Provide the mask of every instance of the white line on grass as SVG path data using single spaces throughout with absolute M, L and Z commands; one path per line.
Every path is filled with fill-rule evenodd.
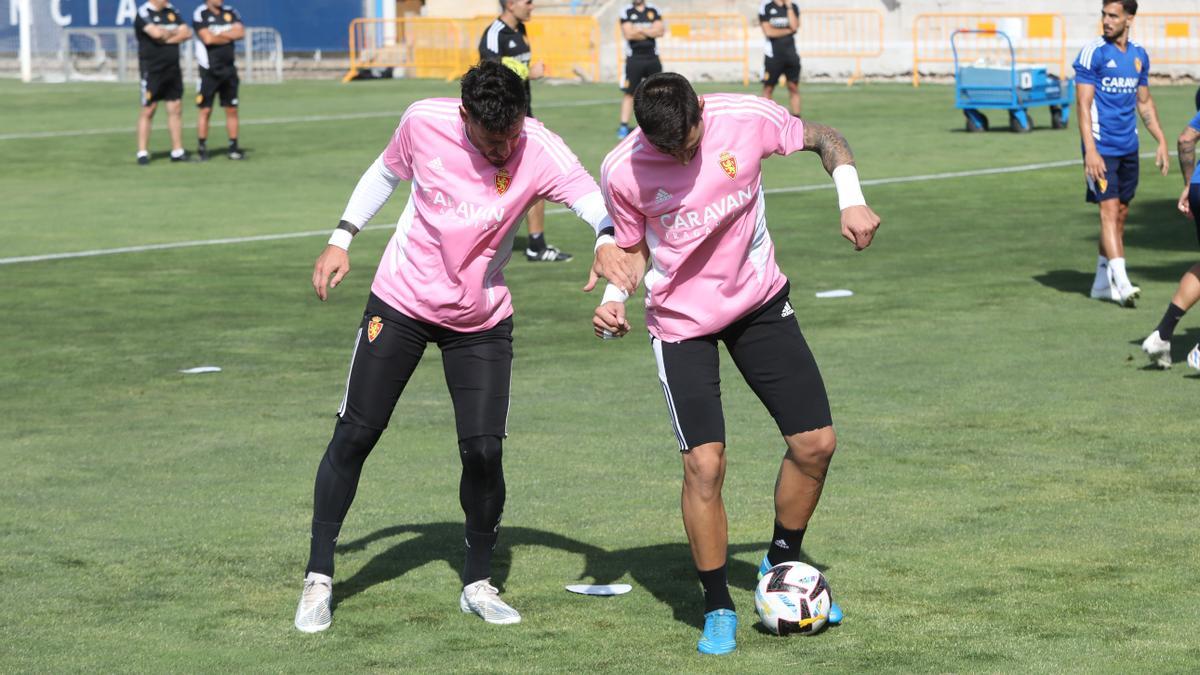
M 404 111 L 387 111 L 385 112 L 369 112 L 254 119 L 243 119 L 242 126 L 296 124 L 381 118 L 398 118 Z M 134 134 L 136 129 L 131 127 L 28 132 L 0 134 L 0 141 L 74 137 L 113 134 Z M 553 102 L 538 104 L 538 109 L 572 108 L 599 105 L 617 105 L 620 99 L 592 99 L 576 101 Z M 184 129 L 195 129 L 195 124 L 184 125 Z
M 0 258 L 0 266 L 23 263 L 93 257 L 98 256 L 225 244 L 236 244 L 316 236 L 328 236 L 330 230 L 320 230 L 279 234 L 180 242 L 54 254 L 6 258 Z M 972 170 L 865 180 L 861 182 L 864 186 L 885 185 L 1025 172 L 1082 165 L 1082 160 L 1062 160 L 1060 161 Z M 766 189 L 765 194 L 791 193 L 833 189 L 833 183 L 816 184 Z M 547 215 L 571 213 L 568 208 L 547 209 Z

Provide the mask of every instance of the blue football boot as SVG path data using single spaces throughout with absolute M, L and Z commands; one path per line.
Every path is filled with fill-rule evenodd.
M 702 636 L 698 643 L 697 649 L 700 653 L 714 655 L 721 655 L 733 652 L 736 647 L 736 641 L 737 615 L 735 611 L 727 609 L 718 609 L 705 614 L 705 622 Z
M 841 623 L 843 619 L 843 612 L 839 605 L 835 602 L 831 602 L 829 616 L 826 622 L 830 625 L 836 625 Z M 768 557 L 764 555 L 759 568 L 757 577 L 760 581 L 773 566 L 770 563 Z

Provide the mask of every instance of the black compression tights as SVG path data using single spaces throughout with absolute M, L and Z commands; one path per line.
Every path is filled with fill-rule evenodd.
M 314 490 L 314 506 L 312 526 L 312 540 L 307 571 L 333 576 L 334 549 L 341 525 L 354 498 L 364 462 L 383 432 L 339 420 L 332 438 L 318 468 Z

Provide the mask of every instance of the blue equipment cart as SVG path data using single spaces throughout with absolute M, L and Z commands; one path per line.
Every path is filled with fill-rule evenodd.
M 1062 129 L 1068 127 L 1070 107 L 1075 95 L 1074 78 L 1069 78 L 1064 82 L 1058 77 L 1047 73 L 1046 68 L 1039 66 L 1018 66 L 1012 42 L 1008 35 L 1001 31 L 957 30 L 951 36 L 951 44 L 954 55 L 956 107 L 964 112 L 967 132 L 986 131 L 989 127 L 987 117 L 979 110 L 986 109 L 1008 110 L 1010 130 L 1014 132 L 1029 132 L 1033 126 L 1027 109 L 1036 106 L 1050 107 L 1052 129 Z M 982 66 L 964 65 L 960 64 L 958 41 L 962 35 L 972 34 L 994 36 L 1004 41 L 1009 51 L 1009 66 Z

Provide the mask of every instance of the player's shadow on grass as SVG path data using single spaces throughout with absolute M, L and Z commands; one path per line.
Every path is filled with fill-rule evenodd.
M 1061 269 L 1048 271 L 1032 277 L 1038 282 L 1045 286 L 1049 287 L 1064 293 L 1081 295 L 1086 298 L 1090 296 L 1090 291 L 1094 276 L 1094 272 L 1085 272 L 1078 270 L 1069 270 Z
M 1127 246 L 1172 251 L 1194 251 L 1197 244 L 1197 233 L 1195 223 L 1191 217 L 1182 215 L 1177 208 L 1177 201 L 1173 199 L 1135 200 L 1131 206 L 1123 241 Z M 1156 179 L 1160 177 L 1152 175 L 1150 179 Z
M 609 550 L 551 532 L 523 527 L 503 527 L 493 562 L 493 584 L 502 589 L 511 565 L 511 552 L 515 547 L 536 546 L 546 547 L 584 556 L 584 570 L 578 579 L 553 579 L 555 585 L 578 581 L 590 581 L 597 584 L 615 583 L 628 576 L 635 587 L 645 588 L 658 600 L 671 607 L 676 620 L 697 627 L 703 624 L 703 603 L 688 544 L 677 542 L 624 549 Z M 462 523 L 441 522 L 384 528 L 362 538 L 338 546 L 338 553 L 361 550 L 374 542 L 400 536 L 408 537 L 376 555 L 354 575 L 336 584 L 335 603 L 346 600 L 378 584 L 388 582 L 430 562 L 444 561 L 457 576 L 464 560 Z M 757 563 L 748 563 L 730 558 L 728 565 L 730 586 L 752 591 L 757 583 Z M 748 551 L 763 552 L 765 547 L 763 543 L 729 545 L 730 555 Z

